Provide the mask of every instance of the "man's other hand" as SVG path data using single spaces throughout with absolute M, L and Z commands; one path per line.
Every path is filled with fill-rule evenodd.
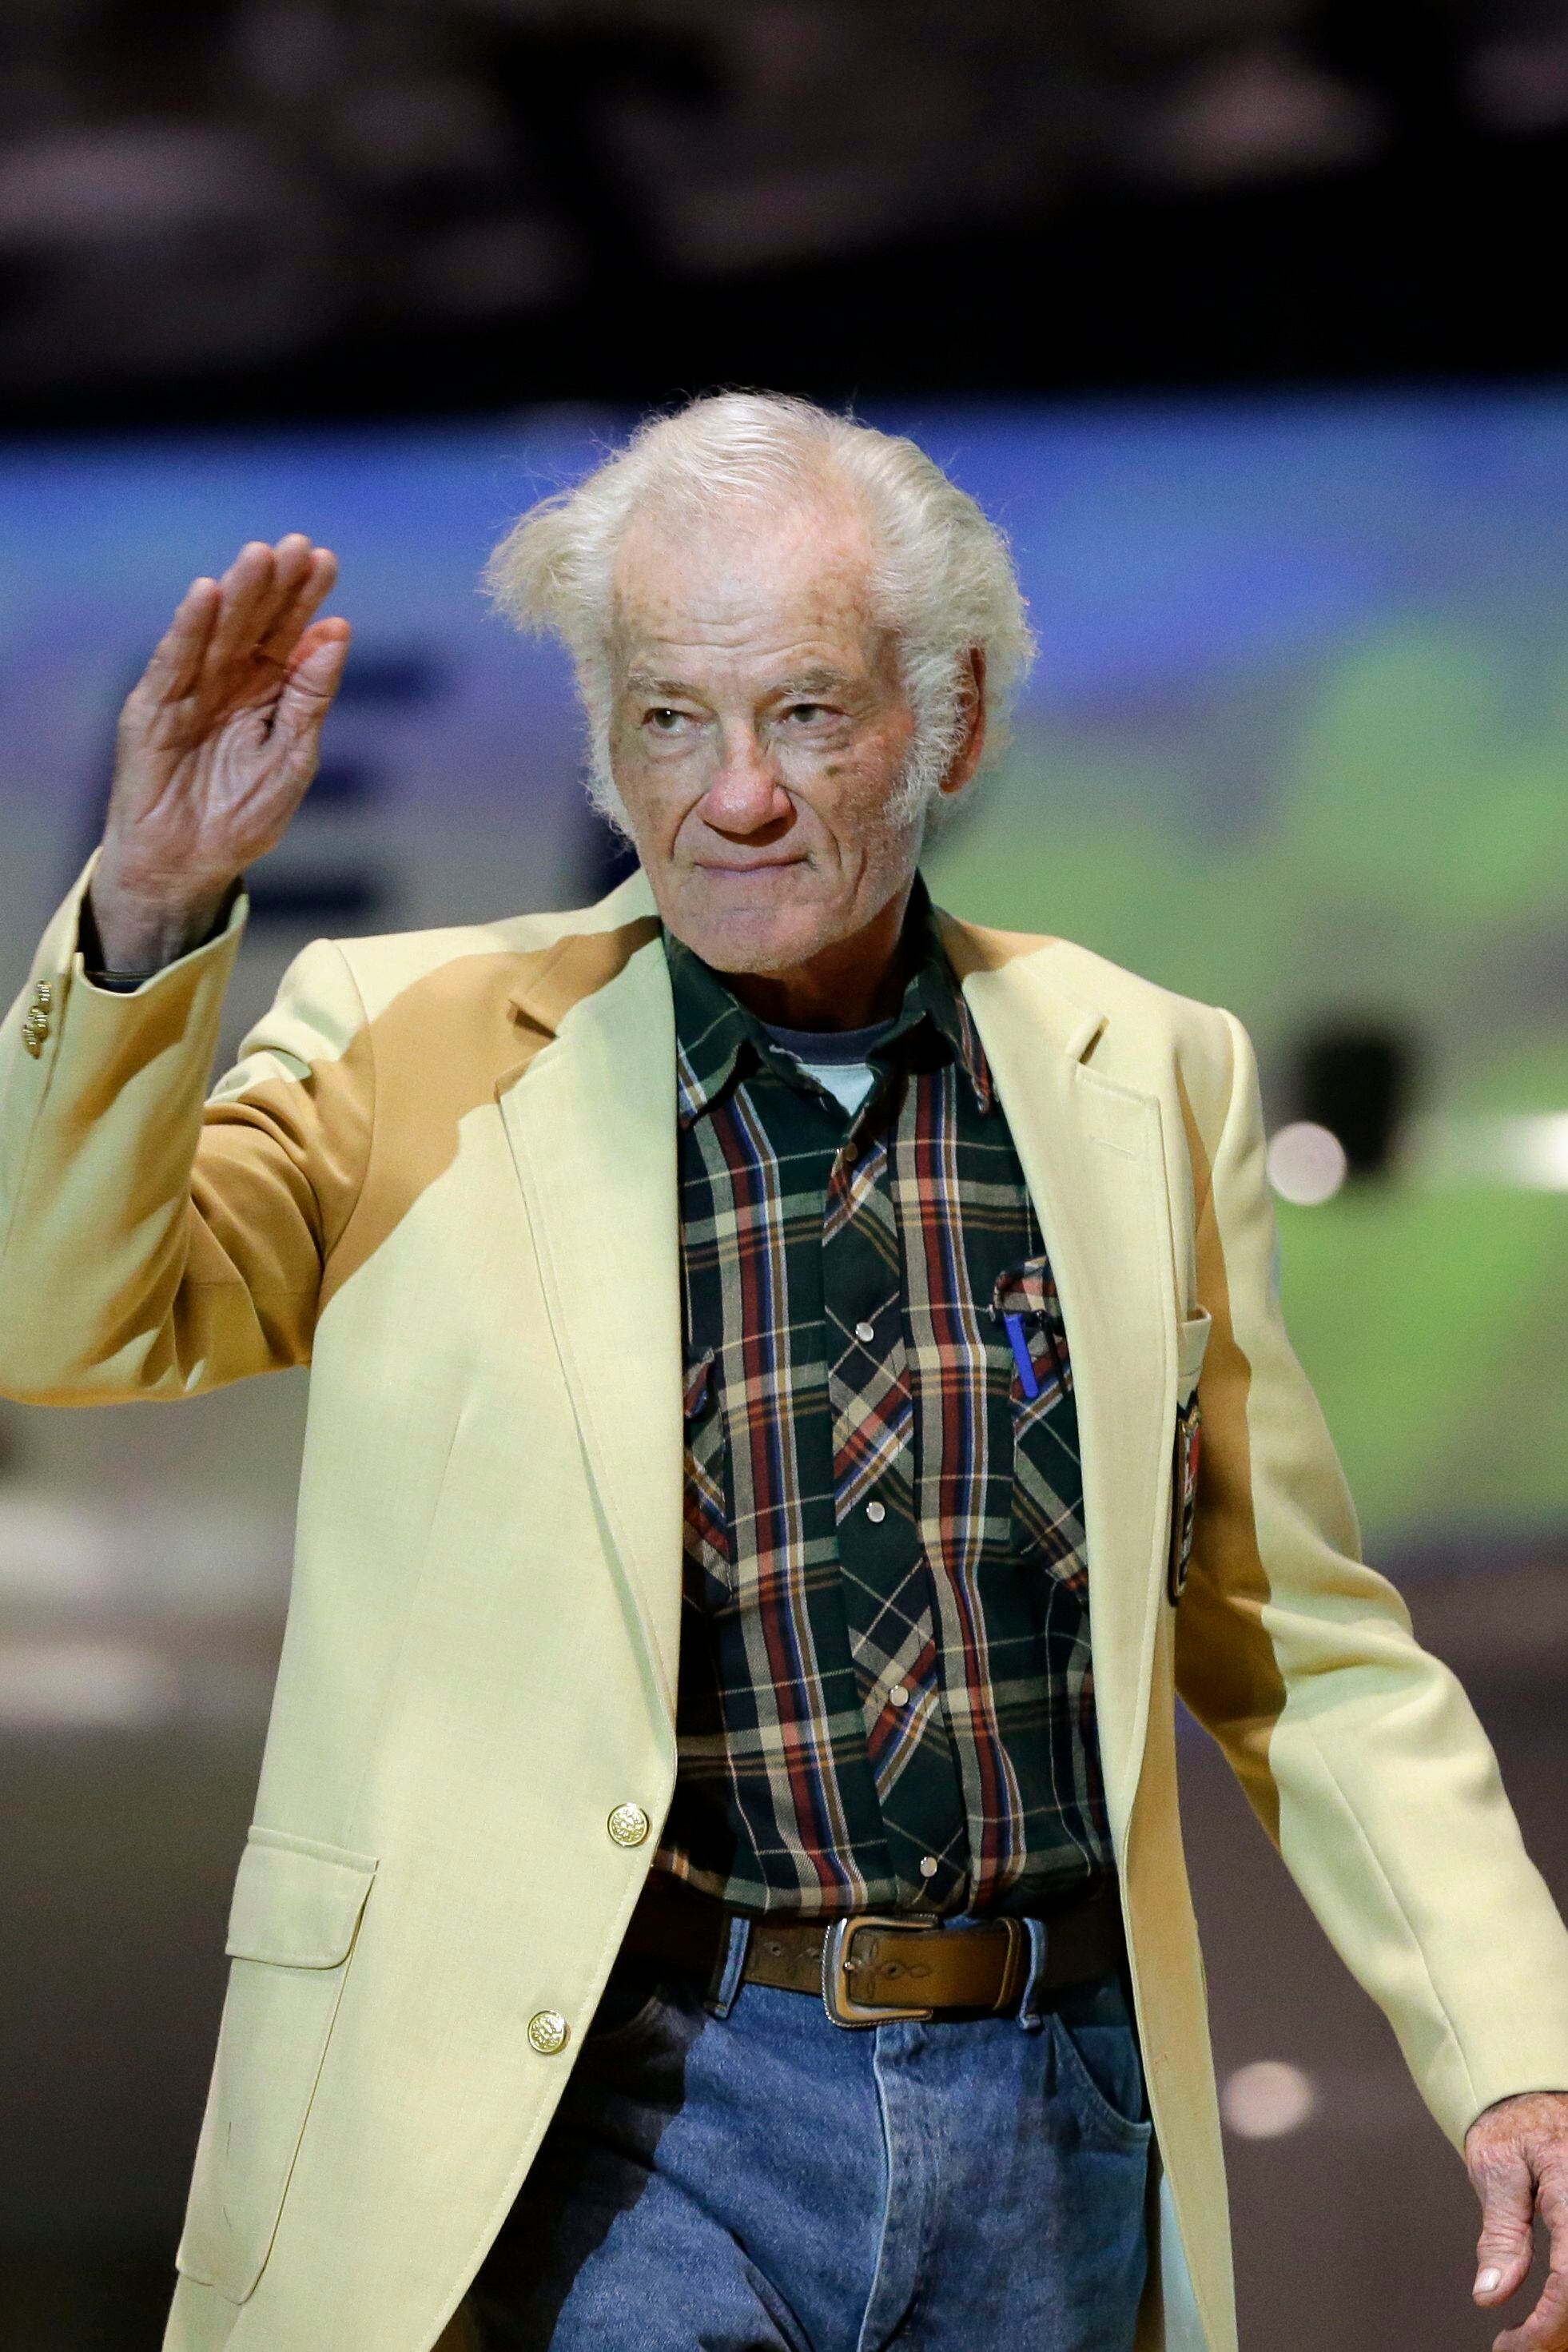
M 1533 2255 L 1533 2222 L 1538 2214 L 1550 2237 L 1550 2273 L 1532 2312 L 1519 2326 L 1503 2331 L 1494 2340 L 1494 2352 L 1568 2352 L 1568 2092 L 1541 2091 L 1509 2097 L 1485 2111 L 1471 2126 L 1465 2141 L 1465 2161 L 1483 2209 L 1474 2298 L 1484 2309 L 1498 2306 L 1516 2293 L 1528 2277 Z

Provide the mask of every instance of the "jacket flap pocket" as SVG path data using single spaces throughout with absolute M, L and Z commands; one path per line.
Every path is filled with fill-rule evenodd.
M 234 1889 L 226 1948 L 229 1957 L 302 1969 L 331 1969 L 345 1960 L 376 1869 L 375 1859 L 274 1832 L 253 1829 L 242 1857 Z
M 1201 1307 L 1192 1318 L 1179 1318 L 1177 1325 L 1177 1403 L 1184 1407 L 1197 1385 L 1212 1328 L 1212 1316 Z

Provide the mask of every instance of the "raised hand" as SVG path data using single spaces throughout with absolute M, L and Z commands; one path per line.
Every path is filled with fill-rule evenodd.
M 247 543 L 222 579 L 195 580 L 121 715 L 114 780 L 103 846 L 91 887 L 92 909 L 107 966 L 127 971 L 153 971 L 200 942 L 238 875 L 281 839 L 314 774 L 322 724 L 342 676 L 351 630 L 345 619 L 313 617 L 337 578 L 335 556 L 298 532 L 272 545 Z

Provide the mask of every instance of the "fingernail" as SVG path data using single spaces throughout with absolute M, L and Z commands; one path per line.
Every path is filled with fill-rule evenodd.
M 1500 2283 L 1501 2272 L 1495 2268 L 1485 2268 L 1479 2273 L 1475 2284 L 1475 2292 L 1479 2294 L 1489 2294 L 1494 2291 Z

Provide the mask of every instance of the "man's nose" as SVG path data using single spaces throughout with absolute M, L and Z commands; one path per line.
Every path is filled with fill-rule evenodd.
M 789 798 L 765 751 L 754 735 L 748 734 L 725 742 L 721 766 L 705 795 L 702 814 L 712 829 L 733 836 L 751 837 L 789 816 Z

